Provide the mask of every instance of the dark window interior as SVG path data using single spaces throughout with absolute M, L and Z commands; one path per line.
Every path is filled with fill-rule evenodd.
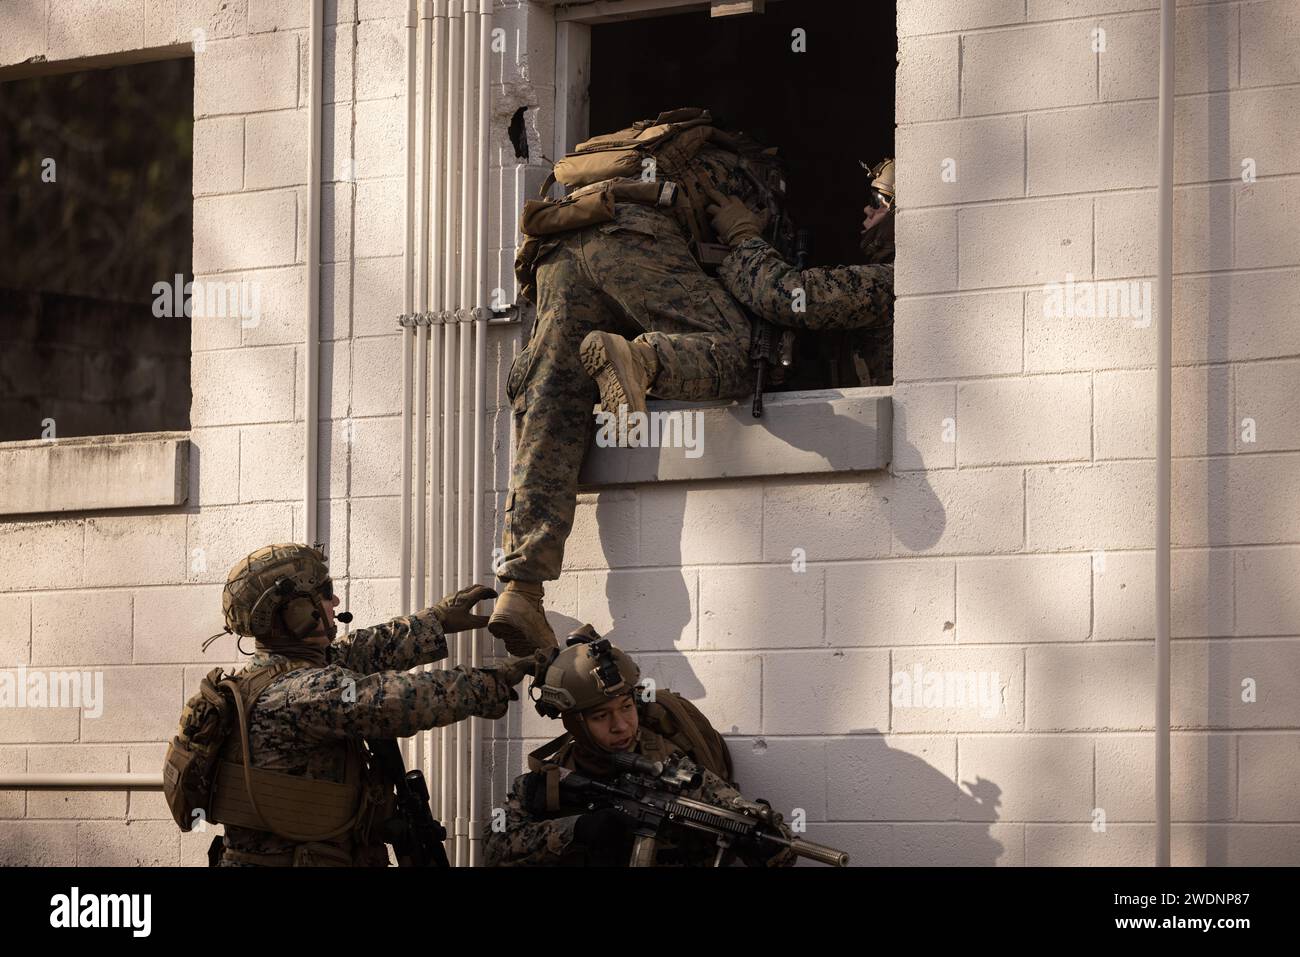
M 709 107 L 718 125 L 746 132 L 764 144 L 778 147 L 788 167 L 788 209 L 796 226 L 809 230 L 809 266 L 862 263 L 859 238 L 870 178 L 858 160 L 871 164 L 894 153 L 896 41 L 894 0 L 787 0 L 768 4 L 764 14 L 715 18 L 699 12 L 594 25 L 591 36 L 590 130 L 593 135 L 619 130 L 632 122 L 681 105 Z M 872 350 L 875 385 L 892 382 L 892 334 L 876 332 L 855 343 L 842 334 L 801 334 L 794 369 L 782 389 L 860 386 L 847 353 L 855 348 Z M 805 30 L 807 52 L 792 51 L 792 30 Z
M 193 60 L 181 59 L 0 82 L 0 297 L 0 441 L 51 437 L 46 420 L 54 420 L 54 437 L 189 429 L 190 319 L 181 310 L 178 318 L 154 317 L 154 283 L 191 279 L 192 201 Z

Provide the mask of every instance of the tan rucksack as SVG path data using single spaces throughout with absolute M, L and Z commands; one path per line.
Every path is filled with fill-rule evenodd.
M 566 200 L 532 199 L 525 204 L 520 228 L 527 238 L 517 256 L 516 271 L 521 297 L 534 302 L 534 261 L 545 237 L 613 220 L 615 202 L 640 202 L 669 208 L 688 236 L 691 253 L 703 269 L 714 270 L 730 251 L 715 235 L 707 209 L 712 202 L 708 188 L 729 192 L 727 179 L 745 183 L 754 205 L 769 214 L 768 235 L 779 249 L 792 249 L 794 231 L 785 212 L 785 171 L 775 148 L 765 148 L 744 133 L 733 133 L 716 127 L 708 109 L 683 107 L 633 124 L 630 128 L 586 140 L 558 162 L 540 191 L 543 198 L 556 181 L 574 191 Z M 637 190 L 639 183 L 658 183 L 659 189 Z

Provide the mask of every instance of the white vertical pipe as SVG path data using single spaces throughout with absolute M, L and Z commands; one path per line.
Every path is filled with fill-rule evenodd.
M 470 309 L 474 301 L 472 285 L 475 261 L 472 257 L 476 219 L 472 191 L 477 181 L 474 151 L 477 147 L 476 124 L 478 116 L 476 92 L 477 80 L 477 56 L 478 0 L 464 0 L 460 205 L 461 215 L 459 326 L 460 331 L 458 373 L 460 396 L 458 422 L 457 571 L 459 585 L 470 584 L 470 560 L 469 522 L 472 499 L 471 474 L 472 376 L 470 347 L 472 329 Z M 457 805 L 456 852 L 458 866 L 468 866 L 469 784 L 470 721 L 457 724 L 456 777 Z M 464 664 L 470 664 L 472 635 L 466 631 L 457 636 L 458 660 Z
M 308 545 L 317 541 L 317 496 L 319 401 L 319 322 L 321 180 L 320 173 L 323 51 L 323 0 L 312 0 L 310 14 L 310 71 L 308 169 L 308 187 L 309 197 L 306 226 L 307 242 L 306 280 L 307 290 L 304 370 L 305 465 L 304 488 L 304 539 Z
M 406 48 L 407 60 L 407 127 L 406 131 L 403 287 L 403 315 L 408 318 L 414 310 L 415 234 L 414 230 L 416 125 L 417 117 L 416 63 L 418 52 L 416 28 L 418 21 L 416 0 L 409 0 L 407 15 Z M 412 510 L 411 491 L 413 410 L 412 365 L 414 344 L 412 330 L 405 325 L 400 328 L 402 339 L 402 426 L 400 528 L 401 567 L 400 576 L 400 611 L 404 614 L 411 612 L 411 516 Z
M 1157 404 L 1156 629 L 1155 799 L 1157 831 L 1156 866 L 1170 866 L 1170 611 L 1171 593 L 1170 560 L 1171 474 L 1171 331 L 1172 321 L 1174 134 L 1175 66 L 1175 0 L 1161 0 L 1161 30 L 1158 139 L 1159 169 L 1158 201 L 1159 205 L 1157 343 Z
M 403 289 L 403 315 L 408 323 L 414 310 L 415 266 L 415 221 L 417 90 L 416 85 L 418 49 L 418 17 L 417 0 L 409 0 L 407 13 L 406 46 L 407 72 L 407 119 L 405 149 L 405 178 Z M 411 609 L 412 475 L 413 383 L 414 329 L 404 324 L 399 327 L 402 340 L 402 378 L 400 538 L 400 613 L 409 614 Z M 412 767 L 418 766 L 418 747 L 413 737 L 402 742 L 405 761 Z
M 441 262 L 446 253 L 443 205 L 447 167 L 445 152 L 446 136 L 446 93 L 442 75 L 447 46 L 447 0 L 438 0 L 433 5 L 434 45 L 438 59 L 438 72 L 432 74 L 431 95 L 433 126 L 437 130 L 438 142 L 432 149 L 434 176 L 427 186 L 433 211 L 428 267 L 431 286 L 431 308 L 436 316 L 447 306 Z M 431 478 L 428 520 L 430 557 L 429 582 L 430 599 L 435 600 L 444 594 L 442 577 L 444 565 L 441 558 L 441 518 L 439 490 L 441 481 L 443 401 L 441 393 L 443 326 L 439 319 L 431 326 L 432 356 L 430 367 L 430 393 L 429 452 L 431 460 Z M 448 729 L 440 728 L 425 737 L 424 751 L 428 769 L 440 768 L 440 756 L 445 746 Z M 440 779 L 429 783 L 431 798 L 440 821 L 447 821 L 449 813 Z M 423 497 L 427 490 L 420 488 L 419 493 Z
M 436 214 L 428 184 L 432 181 L 431 130 L 427 106 L 432 86 L 432 6 L 427 1 L 422 4 L 421 16 L 423 60 L 422 81 L 426 102 L 421 134 L 421 181 L 424 185 L 424 208 L 421 223 L 420 249 L 423 266 L 417 306 L 422 318 L 416 332 L 416 414 L 415 418 L 416 466 L 415 488 L 416 494 L 414 558 L 414 602 L 419 609 L 425 606 L 426 535 L 425 489 L 428 479 L 427 449 L 425 432 L 428 412 L 428 376 L 429 328 L 426 315 L 430 307 L 431 275 L 435 268 L 430 254 L 431 218 Z
M 492 29 L 491 0 L 483 0 L 479 21 L 478 60 L 478 131 L 475 217 L 477 221 L 475 234 L 474 331 L 474 420 L 473 427 L 472 536 L 471 577 L 476 579 L 484 573 L 482 542 L 483 461 L 485 368 L 488 296 L 486 287 L 487 277 L 488 192 L 490 99 L 491 93 L 488 69 Z M 482 724 L 472 721 L 471 728 L 468 812 L 470 836 L 468 864 L 472 867 L 481 865 L 480 781 L 481 773 Z M 470 667 L 481 666 L 482 631 L 473 634 Z
M 460 114 L 461 50 L 463 39 L 463 16 L 461 0 L 449 0 L 445 82 L 447 93 L 446 155 L 447 169 L 444 213 L 445 239 L 443 262 L 446 300 L 449 317 L 460 301 L 455 253 L 456 248 L 458 154 Z M 457 480 L 454 417 L 456 406 L 456 348 L 459 331 L 456 323 L 449 320 L 444 327 L 443 398 L 446 422 L 443 431 L 443 449 L 442 554 L 444 590 L 450 592 L 456 589 L 455 543 L 457 528 L 454 513 Z M 454 786 L 454 746 L 458 725 L 454 725 L 443 739 L 445 745 L 440 756 L 441 786 L 446 807 L 451 811 L 453 828 L 455 823 L 456 801 Z M 451 643 L 448 664 L 453 667 L 460 664 L 457 644 Z

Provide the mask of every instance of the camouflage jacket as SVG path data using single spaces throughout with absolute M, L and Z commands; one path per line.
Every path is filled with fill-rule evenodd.
M 504 822 L 495 827 L 490 819 L 484 831 L 485 866 L 600 866 L 612 863 L 606 849 L 585 847 L 575 841 L 575 825 L 581 814 L 564 808 L 552 815 L 537 816 L 525 803 L 530 777 L 542 778 L 541 772 L 528 772 L 517 777 L 504 805 Z M 711 866 L 716 853 L 715 844 L 705 836 L 687 835 L 685 840 L 675 842 L 661 835 L 656 857 L 657 866 Z M 703 785 L 688 795 L 705 801 L 725 803 L 741 794 L 737 789 L 709 770 L 702 768 Z M 647 733 L 644 729 L 638 737 L 637 753 L 644 753 Z M 772 861 L 772 865 L 781 866 L 792 862 L 792 858 L 782 856 Z
M 471 716 L 494 719 L 505 715 L 509 701 L 518 695 L 490 670 L 457 669 L 408 672 L 412 669 L 447 657 L 447 642 L 437 618 L 428 610 L 369 628 L 358 629 L 327 647 L 325 666 L 297 668 L 275 680 L 255 702 L 248 717 L 252 766 L 297 775 L 343 781 L 349 739 L 406 737 L 424 729 L 447 725 Z M 295 844 L 267 832 L 230 826 L 225 829 L 225 847 L 250 853 L 273 854 L 292 850 Z M 275 660 L 280 656 L 259 654 L 250 663 L 249 668 Z
M 719 278 L 733 296 L 752 313 L 779 326 L 817 331 L 845 330 L 891 325 L 893 320 L 893 264 L 851 265 L 799 270 L 782 259 L 775 248 L 761 237 L 754 237 L 735 246 L 720 268 Z

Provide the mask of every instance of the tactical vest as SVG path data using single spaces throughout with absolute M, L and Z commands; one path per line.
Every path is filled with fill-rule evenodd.
M 637 752 L 651 760 L 666 761 L 675 753 L 683 753 L 698 765 L 710 771 L 727 782 L 732 782 L 733 766 L 725 740 L 690 701 L 666 689 L 656 691 L 655 701 L 641 705 L 639 710 L 640 734 Z M 572 735 L 566 732 L 528 754 L 528 769 L 545 777 L 547 809 L 553 812 L 560 810 L 559 784 L 561 769 L 572 769 L 575 764 L 573 754 L 576 743 Z
M 699 158 L 702 150 L 710 145 L 722 166 L 741 175 L 752 185 L 758 204 L 769 213 L 769 233 L 779 249 L 791 246 L 793 230 L 784 214 L 785 187 L 784 172 L 775 148 L 765 148 L 743 133 L 732 133 L 713 126 L 709 110 L 683 107 L 636 123 L 624 130 L 588 139 L 559 161 L 541 189 L 541 199 L 526 202 L 519 229 L 527 237 L 516 257 L 516 275 L 523 299 L 535 301 L 535 263 L 550 237 L 613 220 L 615 202 L 637 202 L 662 207 L 673 215 L 689 239 L 690 252 L 703 269 L 714 270 L 730 251 L 715 235 L 707 209 L 711 202 L 707 188 L 723 188 Z M 555 181 L 575 191 L 559 202 L 544 199 Z
M 197 819 L 269 833 L 298 845 L 294 850 L 278 854 L 255 854 L 227 849 L 225 857 L 236 862 L 269 865 L 348 865 L 375 861 L 371 833 L 388 800 L 384 784 L 368 767 L 360 740 L 347 740 L 344 781 L 336 782 L 252 767 L 249 755 L 248 712 L 259 697 L 278 678 L 310 663 L 283 660 L 227 675 L 219 667 L 208 674 L 182 714 L 180 734 L 170 743 L 164 765 L 164 791 L 178 827 L 188 832 Z

